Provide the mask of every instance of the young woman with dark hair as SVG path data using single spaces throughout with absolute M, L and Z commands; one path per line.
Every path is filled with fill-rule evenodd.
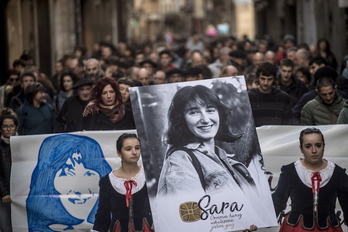
M 67 99 L 73 95 L 74 93 L 73 85 L 77 82 L 77 78 L 75 74 L 73 73 L 66 72 L 61 74 L 59 89 L 59 90 L 58 94 L 55 95 L 53 99 L 53 103 L 55 107 L 56 113 L 58 114 L 64 103 L 66 99 Z
M 128 78 L 121 78 L 117 81 L 118 83 L 120 92 L 122 96 L 122 100 L 126 107 L 130 108 L 131 109 L 130 95 L 129 90 L 130 87 L 134 87 L 135 86 L 134 81 Z
M 135 232 L 133 231 L 150 232 L 152 231 L 152 216 L 148 196 L 145 180 L 145 176 L 143 168 L 137 164 L 140 158 L 141 143 L 136 134 L 128 133 L 123 133 L 118 139 L 116 143 L 117 153 L 121 160 L 121 167 L 112 171 L 101 179 L 99 183 L 100 187 L 99 199 L 99 203 L 95 221 L 93 228 L 93 231 L 104 232 L 112 231 L 113 232 Z
M 336 70 L 337 70 L 338 64 L 335 56 L 333 52 L 331 51 L 330 44 L 327 39 L 322 38 L 317 41 L 317 51 L 319 56 L 324 57 L 327 61 L 329 66 Z
M 341 223 L 335 212 L 336 200 L 338 199 L 343 212 L 343 220 L 347 225 L 348 219 L 348 177 L 344 169 L 330 161 L 323 158 L 325 145 L 324 137 L 321 131 L 316 128 L 307 128 L 301 131 L 299 139 L 301 153 L 303 154 L 303 158 L 282 167 L 277 187 L 272 196 L 277 216 L 285 209 L 289 197 L 291 200 L 291 208 L 290 213 L 286 214 L 281 225 L 280 232 L 293 232 L 312 231 L 317 232 L 321 231 L 332 232 L 342 232 Z

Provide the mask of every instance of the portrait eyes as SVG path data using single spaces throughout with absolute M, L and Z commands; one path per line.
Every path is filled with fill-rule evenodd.
M 322 144 L 316 144 L 316 146 L 315 144 L 316 148 L 321 148 L 322 146 Z
M 186 113 L 190 115 L 196 115 L 201 113 L 201 109 L 199 108 L 190 108 L 192 109 L 188 109 Z M 211 113 L 215 113 L 217 110 L 217 108 L 213 106 L 209 106 L 205 108 L 204 111 L 204 112 Z
M 124 148 L 127 152 L 128 151 L 132 150 L 132 147 L 126 147 Z M 137 150 L 140 150 L 140 146 L 135 146 L 136 151 Z
M 206 111 L 210 113 L 213 113 L 217 111 L 217 109 L 216 108 L 211 106 L 212 107 L 208 107 Z
M 197 109 L 189 109 L 188 111 L 187 109 L 187 114 L 192 115 L 198 114 L 199 112 L 199 110 Z
M 86 176 L 95 176 L 95 173 L 90 172 L 92 171 L 88 171 L 83 175 Z
M 324 145 L 320 143 L 313 145 L 317 148 L 320 148 Z M 304 146 L 307 150 L 308 149 L 312 148 L 312 145 L 311 144 L 307 144 Z

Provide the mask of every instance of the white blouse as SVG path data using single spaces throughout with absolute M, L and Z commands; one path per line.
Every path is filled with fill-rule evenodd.
M 141 190 L 145 184 L 145 176 L 144 171 L 142 166 L 141 168 L 137 175 L 133 177 L 130 179 L 128 179 L 117 177 L 113 174 L 113 170 L 110 174 L 109 172 L 109 177 L 111 184 L 116 191 L 121 194 L 125 195 L 126 193 L 126 189 L 124 185 L 124 182 L 129 180 L 133 180 L 137 183 L 137 187 L 133 185 L 132 191 L 132 195 L 133 194 Z
M 297 160 L 294 164 L 297 173 L 302 182 L 307 186 L 311 188 L 312 186 L 311 178 L 314 172 L 315 171 L 310 170 L 303 166 L 301 160 Z M 327 161 L 328 163 L 328 165 L 323 169 L 319 171 L 322 180 L 320 183 L 320 187 L 322 187 L 326 185 L 329 181 L 331 177 L 333 174 L 335 168 L 335 164 L 333 162 L 329 161 Z

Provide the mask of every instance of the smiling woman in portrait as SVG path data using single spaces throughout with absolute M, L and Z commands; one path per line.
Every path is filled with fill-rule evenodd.
M 241 186 L 247 188 L 253 187 L 255 184 L 244 164 L 232 159 L 233 155 L 229 155 L 222 149 L 215 145 L 215 139 L 227 142 L 234 142 L 242 136 L 233 134 L 230 126 L 233 119 L 231 110 L 221 102 L 217 95 L 210 89 L 202 85 L 182 87 L 174 96 L 168 112 L 168 122 L 167 142 L 169 146 L 160 177 L 158 190 L 158 194 L 171 194 L 185 190 L 200 189 L 207 193 L 216 191 L 225 186 Z M 178 181 L 178 176 L 185 172 L 185 182 Z M 231 173 L 234 173 L 233 178 Z
M 232 109 L 226 106 L 212 89 L 202 85 L 183 87 L 177 91 L 173 98 L 168 111 L 168 124 L 167 139 L 168 147 L 159 179 L 157 193 L 158 213 L 161 221 L 167 223 L 161 223 L 162 231 L 173 231 L 169 224 L 178 226 L 183 225 L 184 230 L 195 230 L 200 223 L 200 228 L 209 228 L 211 217 L 225 215 L 243 215 L 233 223 L 233 227 L 256 229 L 254 225 L 262 225 L 268 220 L 272 220 L 272 213 L 260 213 L 260 210 L 269 199 L 261 200 L 261 194 L 258 190 L 257 176 L 252 176 L 246 165 L 236 160 L 235 154 L 229 154 L 223 149 L 216 145 L 216 140 L 231 143 L 243 137 L 233 133 L 232 123 L 235 119 L 232 115 Z M 201 211 L 200 215 L 195 217 L 195 222 L 190 219 L 184 222 L 194 222 L 182 224 L 186 217 L 180 215 L 182 219 L 177 218 L 179 210 L 175 209 L 169 210 L 168 202 L 175 207 L 179 205 L 184 208 L 192 206 L 180 205 L 195 201 Z M 260 160 L 260 156 L 256 155 L 250 158 Z
M 97 209 L 98 195 L 99 190 L 98 185 L 99 179 L 107 173 L 111 171 L 111 168 L 105 159 L 99 143 L 89 137 L 66 134 L 62 134 L 49 137 L 43 141 L 39 151 L 38 162 L 33 172 L 29 195 L 26 201 L 26 206 L 28 218 L 28 225 L 29 231 L 42 231 L 73 230 L 84 222 L 89 223 L 91 228 L 94 222 L 94 218 Z

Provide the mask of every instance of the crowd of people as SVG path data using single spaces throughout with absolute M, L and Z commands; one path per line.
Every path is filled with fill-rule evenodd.
M 136 40 L 115 45 L 105 41 L 96 43 L 92 52 L 78 45 L 71 54 L 66 54 L 56 62 L 54 74 L 50 77 L 40 71 L 30 55 L 26 53 L 13 62 L 13 68 L 8 71 L 6 83 L 0 87 L 0 108 L 9 107 L 17 113 L 20 122 L 19 134 L 35 134 L 76 131 L 94 129 L 135 129 L 132 116 L 128 88 L 135 86 L 143 86 L 233 76 L 244 74 L 256 126 L 272 124 L 302 125 L 316 125 L 346 123 L 346 109 L 339 117 L 340 112 L 345 106 L 345 101 L 348 97 L 348 80 L 347 55 L 340 66 L 330 48 L 329 41 L 320 38 L 315 46 L 304 43 L 296 43 L 294 36 L 288 34 L 283 37 L 282 43 L 277 45 L 269 39 L 252 41 L 247 38 L 240 40 L 229 36 L 204 37 L 196 33 L 186 40 L 179 36 L 171 34 L 155 41 L 142 41 Z M 125 105 L 125 112 L 117 117 L 125 117 L 128 122 L 114 125 L 114 119 L 107 125 L 100 127 L 85 124 L 94 124 L 95 117 L 90 113 L 92 104 L 96 103 L 93 109 L 97 107 L 101 109 L 112 108 L 118 104 Z M 102 93 L 108 82 L 116 94 L 109 107 L 101 107 Z M 95 84 L 104 77 L 112 78 L 102 81 L 100 85 Z M 84 111 L 88 103 L 88 111 Z
M 54 74 L 50 77 L 44 73 L 35 65 L 31 56 L 25 53 L 18 59 L 13 62 L 13 68 L 8 71 L 6 83 L 0 87 L 0 109 L 6 108 L 7 116 L 1 115 L 1 140 L 0 145 L 1 157 L 5 163 L 1 163 L 1 169 L 6 176 L 1 175 L 0 184 L 1 195 L 0 208 L 1 212 L 9 212 L 7 203 L 11 202 L 9 190 L 9 175 L 11 163 L 9 156 L 9 137 L 17 134 L 24 135 L 60 133 L 87 130 L 120 130 L 135 129 L 129 91 L 129 87 L 153 85 L 244 75 L 256 128 L 265 125 L 322 125 L 342 123 L 348 123 L 348 91 L 348 55 L 341 62 L 337 61 L 327 40 L 319 39 L 316 45 L 296 42 L 294 36 L 288 34 L 284 36 L 281 44 L 275 44 L 270 40 L 260 40 L 252 41 L 248 38 L 238 39 L 230 36 L 204 37 L 196 33 L 187 39 L 172 34 L 156 41 L 130 41 L 126 43 L 113 44 L 106 41 L 96 43 L 92 52 L 78 45 L 71 54 L 65 55 L 56 61 Z M 321 160 L 325 142 L 320 131 L 311 131 L 300 135 L 300 147 L 305 156 L 302 160 L 294 164 L 317 172 L 319 165 L 322 170 L 330 166 L 330 176 L 335 168 L 334 164 Z M 132 141 L 138 156 L 140 151 L 140 141 L 132 135 L 122 141 L 117 150 L 123 161 L 122 167 L 102 179 L 103 191 L 110 187 L 109 178 L 131 179 L 142 170 L 135 162 L 126 162 L 128 153 L 123 148 L 125 141 Z M 291 181 L 286 179 L 287 173 L 296 171 L 292 166 L 284 168 L 280 181 L 287 181 L 275 195 L 277 213 L 283 209 L 288 196 L 280 191 L 288 191 Z M 111 208 L 104 211 L 99 210 L 95 230 L 106 231 L 102 215 L 107 214 L 116 209 Z M 307 156 L 311 152 L 307 144 L 321 151 L 320 161 L 314 164 Z M 321 146 L 308 140 L 314 133 Z M 124 167 L 133 169 L 131 176 L 124 175 Z M 340 186 L 339 192 L 347 194 L 346 186 Z M 101 202 L 106 205 L 113 201 L 104 197 Z M 8 219 L 1 217 L 1 224 L 8 226 Z M 143 221 L 137 222 L 134 227 L 141 228 Z M 143 217 L 151 223 L 146 211 Z M 1 231 L 12 231 L 2 226 Z M 143 179 L 139 191 L 143 191 Z M 124 227 L 126 223 L 122 221 L 120 227 Z M 299 217 L 293 218 L 290 214 L 289 221 Z M 319 224 L 319 228 L 327 226 Z M 331 225 L 336 228 L 337 223 Z M 314 226 L 309 223 L 308 227 Z

